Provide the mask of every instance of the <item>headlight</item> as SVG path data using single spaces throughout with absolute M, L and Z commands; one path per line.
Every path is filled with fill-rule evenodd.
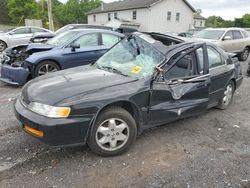
M 69 115 L 71 111 L 71 108 L 67 107 L 56 107 L 48 105 L 35 102 L 33 102 L 28 105 L 28 107 L 29 109 L 34 112 L 41 115 L 52 118 L 67 118 Z

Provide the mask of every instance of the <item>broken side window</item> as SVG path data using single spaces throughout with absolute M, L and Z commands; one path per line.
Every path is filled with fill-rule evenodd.
M 196 75 L 195 67 L 196 69 L 194 58 L 192 53 L 186 55 L 185 56 L 175 63 L 175 64 L 165 75 L 165 80 L 171 80 L 183 78 L 190 77 Z M 175 57 L 176 56 L 172 57 L 175 58 Z
M 203 73 L 204 63 L 204 55 L 203 48 L 200 48 L 195 51 L 197 61 L 198 71 L 201 75 Z

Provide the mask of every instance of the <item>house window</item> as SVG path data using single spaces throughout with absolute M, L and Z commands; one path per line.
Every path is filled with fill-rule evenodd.
M 133 11 L 133 20 L 136 20 L 137 18 L 137 11 Z
M 171 12 L 169 10 L 167 13 L 167 21 L 171 21 Z
M 118 19 L 118 13 L 116 13 L 118 12 L 114 13 L 114 19 Z
M 96 22 L 96 15 L 93 15 L 93 21 Z
M 202 27 L 203 22 L 201 20 L 200 23 L 200 27 Z
M 196 26 L 196 21 L 194 21 L 194 26 Z
M 108 21 L 111 21 L 111 15 L 112 14 L 108 13 Z
M 178 11 L 176 14 L 176 21 L 179 22 L 180 20 L 180 13 Z

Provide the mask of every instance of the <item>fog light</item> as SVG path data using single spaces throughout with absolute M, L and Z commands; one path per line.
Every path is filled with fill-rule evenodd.
M 24 130 L 27 131 L 27 132 L 39 137 L 43 137 L 44 135 L 45 134 L 41 131 L 36 130 L 26 125 L 24 125 Z

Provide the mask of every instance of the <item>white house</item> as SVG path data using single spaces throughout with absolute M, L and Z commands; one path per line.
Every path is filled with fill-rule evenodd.
M 205 23 L 207 19 L 205 18 L 199 14 L 194 14 L 194 25 L 193 23 L 195 30 L 201 30 L 205 28 Z
M 125 0 L 109 3 L 103 3 L 102 6 L 89 12 L 88 15 L 88 24 L 98 24 L 105 25 L 111 22 L 116 19 L 121 20 L 125 20 L 131 22 L 131 25 L 139 26 L 139 30 L 143 31 L 152 32 L 182 32 L 190 30 L 194 28 L 193 24 L 194 20 L 193 16 L 196 11 L 186 0 Z

